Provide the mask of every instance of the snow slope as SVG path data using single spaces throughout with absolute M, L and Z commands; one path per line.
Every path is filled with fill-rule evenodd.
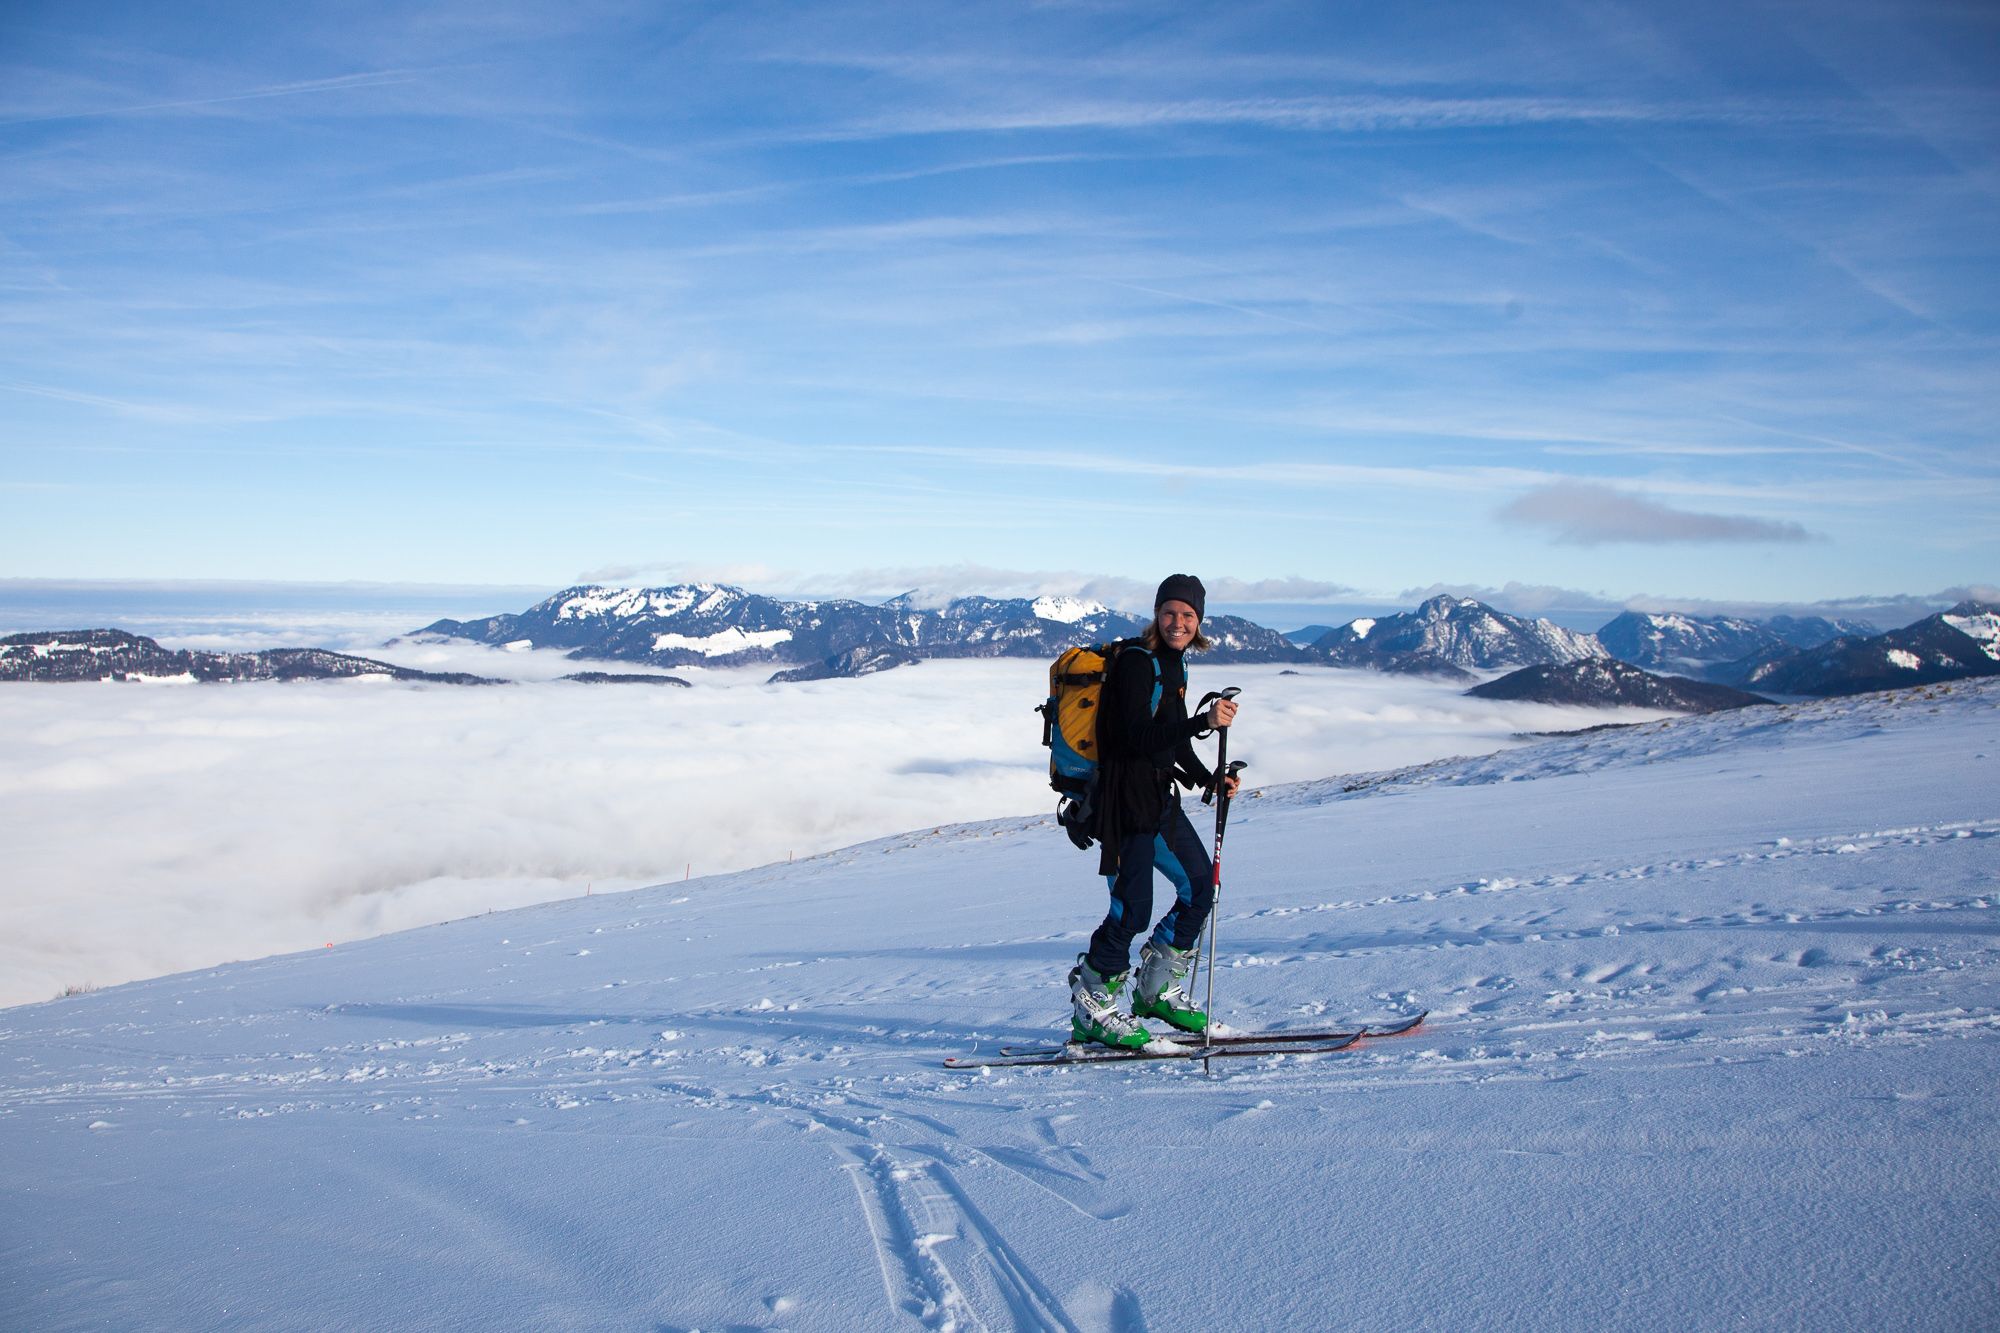
M 1231 818 L 1217 1009 L 1239 1029 L 1433 1012 L 1427 1029 L 1337 1055 L 1178 1065 L 949 1074 L 943 1056 L 1052 1036 L 1064 1010 L 1062 974 L 1103 907 L 1089 862 L 1038 816 L 923 829 L 794 863 L 533 908 L 0 1011 L 0 1150 L 7 1164 L 0 1325 L 8 1328 L 431 1329 L 1976 1329 L 2000 1310 L 2000 913 L 2000 683 L 1984 682 L 1603 730 L 1476 759 L 1266 790 Z

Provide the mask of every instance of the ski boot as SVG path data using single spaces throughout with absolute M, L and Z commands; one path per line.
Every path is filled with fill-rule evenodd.
M 1069 975 L 1073 1003 L 1072 1042 L 1095 1043 L 1118 1048 L 1136 1049 L 1146 1046 L 1152 1039 L 1151 1033 L 1133 1018 L 1117 1011 L 1117 999 L 1130 973 L 1123 973 L 1108 979 L 1101 977 L 1091 969 L 1082 956 Z
M 1194 956 L 1194 950 L 1182 951 L 1150 940 L 1142 946 L 1132 1008 L 1135 1018 L 1155 1018 L 1183 1031 L 1199 1034 L 1207 1030 L 1208 1017 L 1195 1008 L 1182 983 L 1189 973 Z

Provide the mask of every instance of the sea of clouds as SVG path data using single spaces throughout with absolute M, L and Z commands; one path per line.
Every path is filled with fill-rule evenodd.
M 1034 661 L 932 661 L 860 679 L 771 687 L 768 670 L 675 670 L 694 687 L 577 684 L 553 678 L 588 666 L 549 652 L 403 641 L 370 654 L 430 670 L 466 670 L 517 682 L 497 687 L 413 686 L 378 680 L 216 685 L 121 683 L 0 686 L 0 823 L 10 855 L 0 899 L 0 1005 L 44 1000 L 68 986 L 109 984 L 338 942 L 541 901 L 740 869 L 920 827 L 1052 810 L 1036 705 L 1046 691 L 1045 664 Z M 1251 761 L 1253 782 L 1278 784 L 1518 745 L 1516 733 L 1591 725 L 1614 714 L 1465 699 L 1453 685 L 1363 671 L 1196 666 L 1194 692 L 1236 683 L 1246 691 L 1231 754 Z M 266 646 L 260 634 L 210 631 L 170 645 Z M 1079 890 L 1088 893 L 1095 860 L 1077 855 Z

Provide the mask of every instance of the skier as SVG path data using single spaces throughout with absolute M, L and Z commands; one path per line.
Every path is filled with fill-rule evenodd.
M 1193 575 L 1175 574 L 1163 581 L 1156 594 L 1154 616 L 1137 647 L 1119 652 L 1105 681 L 1097 730 L 1100 770 L 1095 833 L 1101 845 L 1099 870 L 1110 888 L 1110 910 L 1070 974 L 1073 1007 L 1072 1040 L 1122 1047 L 1145 1046 L 1152 1036 L 1139 1020 L 1153 1017 L 1187 1032 L 1203 1032 L 1208 1023 L 1183 986 L 1213 900 L 1212 861 L 1180 805 L 1175 780 L 1191 788 L 1209 786 L 1214 777 L 1189 744 L 1199 732 L 1230 725 L 1238 711 L 1234 700 L 1223 699 L 1191 720 L 1187 714 L 1185 652 L 1211 646 L 1199 627 L 1205 611 L 1205 588 Z M 1130 944 L 1150 919 L 1155 868 L 1173 884 L 1176 895 L 1142 947 L 1129 1016 L 1116 1007 L 1130 968 Z M 1233 797 L 1238 782 L 1228 777 L 1224 789 Z

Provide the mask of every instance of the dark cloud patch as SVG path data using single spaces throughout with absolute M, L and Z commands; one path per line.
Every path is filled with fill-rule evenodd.
M 1527 492 L 1500 509 L 1495 516 L 1504 523 L 1550 529 L 1557 543 L 1588 546 L 1616 543 L 1662 544 L 1675 543 L 1785 543 L 1821 540 L 1799 524 L 1739 515 L 1708 514 L 1676 510 L 1643 497 L 1587 482 L 1560 482 Z

